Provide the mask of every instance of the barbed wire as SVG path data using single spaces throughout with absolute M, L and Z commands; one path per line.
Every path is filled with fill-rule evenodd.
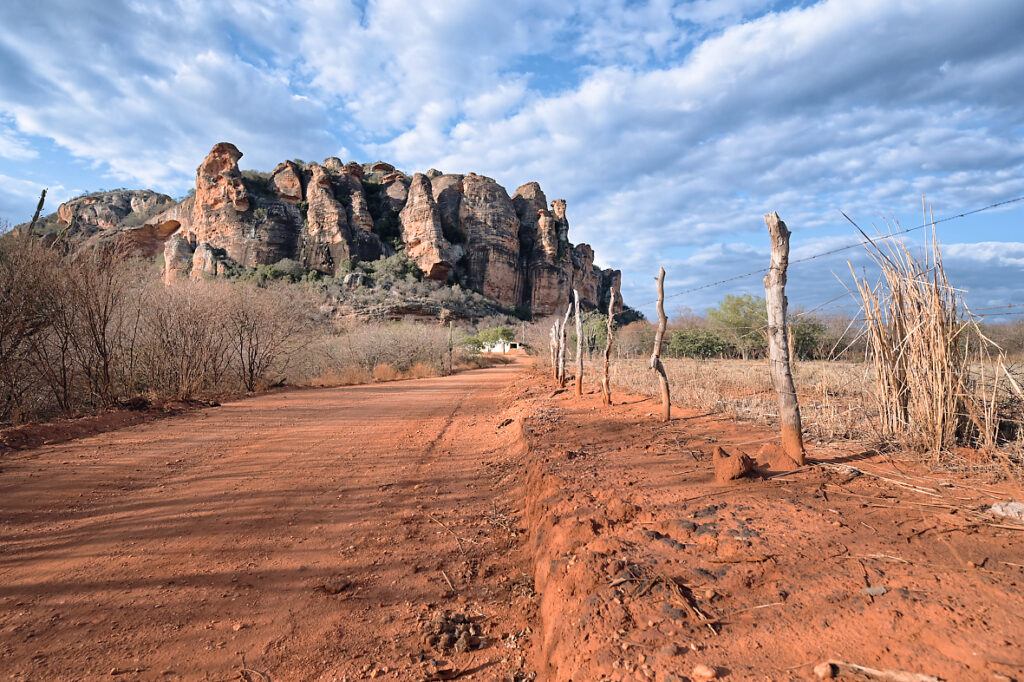
M 895 238 L 927 227 L 949 222 L 996 208 L 1024 201 L 1024 196 L 1017 196 L 974 209 L 937 219 L 928 221 L 919 225 L 874 237 L 871 241 L 878 241 Z M 665 300 L 719 286 L 731 282 L 766 273 L 771 269 L 764 267 L 752 271 L 732 276 L 690 288 L 665 296 Z M 869 241 L 859 240 L 859 241 L 817 253 L 810 256 L 789 260 L 789 265 L 804 263 L 859 247 L 863 247 Z M 637 304 L 643 306 L 656 303 L 656 299 Z M 844 217 L 849 220 L 844 212 Z

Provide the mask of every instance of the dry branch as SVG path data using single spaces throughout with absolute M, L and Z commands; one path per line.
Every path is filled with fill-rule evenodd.
M 816 665 L 814 669 L 815 675 L 820 679 L 844 678 L 874 682 L 941 682 L 939 678 L 933 676 L 916 673 L 893 670 L 879 670 L 866 667 L 855 664 L 837 661 L 828 661 Z

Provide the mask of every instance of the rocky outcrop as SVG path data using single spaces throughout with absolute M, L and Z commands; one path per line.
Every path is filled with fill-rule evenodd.
M 306 226 L 302 251 L 302 262 L 310 269 L 332 274 L 343 260 L 351 258 L 353 237 L 345 206 L 336 198 L 332 184 L 332 178 L 323 167 L 315 165 L 310 168 L 310 178 L 306 190 L 306 199 L 308 206 L 306 212 Z
M 572 286 L 579 292 L 581 299 L 590 302 L 595 306 L 599 301 L 599 292 L 601 280 L 601 273 L 594 266 L 594 251 L 588 244 L 581 244 L 573 247 L 571 254 L 573 267 Z
M 329 156 L 322 164 L 283 161 L 269 173 L 239 170 L 240 152 L 233 144 L 219 142 L 197 168 L 194 194 L 180 202 L 150 191 L 120 191 L 92 194 L 67 202 L 36 226 L 39 234 L 64 234 L 77 249 L 115 241 L 146 257 L 163 254 L 167 282 L 188 275 L 193 278 L 221 276 L 290 259 L 330 277 L 351 272 L 351 262 L 372 261 L 402 250 L 428 279 L 477 291 L 507 308 L 529 309 L 537 317 L 564 311 L 573 288 L 579 289 L 584 308 L 607 306 L 608 292 L 621 284 L 619 271 L 595 269 L 593 249 L 569 243 L 566 200 L 549 201 L 537 182 L 518 187 L 512 197 L 494 179 L 475 174 L 445 174 L 435 169 L 410 177 L 387 163 L 361 164 Z
M 466 240 L 466 266 L 465 285 L 503 303 L 515 305 L 520 300 L 521 284 L 519 266 L 519 223 L 511 200 L 506 191 L 491 178 L 471 173 L 463 177 L 461 184 L 462 190 L 458 213 L 458 225 Z
M 263 256 L 261 245 L 247 234 L 252 231 L 237 228 L 244 222 L 244 214 L 250 209 L 251 197 L 243 181 L 237 162 L 243 155 L 233 144 L 221 142 L 216 145 L 197 170 L 195 197 L 191 226 L 189 230 L 196 241 L 215 245 L 225 251 L 230 258 L 236 262 L 250 267 L 258 265 Z
M 520 306 L 529 307 L 535 315 L 549 315 L 565 309 L 569 302 L 572 271 L 568 258 L 559 258 L 558 241 L 558 227 L 548 208 L 546 196 L 538 183 L 532 182 L 518 187 L 512 199 L 520 222 L 521 268 L 525 274 L 523 287 L 520 298 Z
M 142 226 L 154 216 L 176 203 L 169 196 L 146 190 L 114 190 L 85 196 L 70 200 L 60 205 L 57 212 L 57 222 L 64 227 L 79 228 L 87 231 L 102 230 L 115 230 L 128 226 Z
M 286 161 L 279 164 L 274 170 L 268 182 L 269 187 L 283 201 L 293 204 L 299 204 L 303 199 L 302 169 L 292 161 Z
M 190 275 L 192 279 L 201 279 L 205 277 L 213 277 L 217 275 L 218 267 L 218 260 L 214 251 L 206 242 L 200 242 L 196 247 L 193 255 Z
M 444 236 L 439 212 L 434 200 L 430 181 L 424 174 L 416 173 L 410 183 L 407 200 L 400 214 L 401 238 L 405 245 L 407 255 L 423 272 L 426 278 L 446 282 L 454 265 L 453 252 L 450 244 Z
M 164 279 L 166 285 L 174 281 L 188 275 L 191 268 L 193 256 L 193 248 L 180 232 L 172 235 L 167 239 L 164 245 Z

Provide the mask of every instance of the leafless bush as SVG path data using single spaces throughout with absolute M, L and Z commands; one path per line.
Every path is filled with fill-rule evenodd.
M 271 370 L 283 374 L 296 353 L 309 344 L 313 321 L 308 298 L 304 297 L 302 291 L 286 284 L 278 283 L 265 289 L 258 288 L 253 285 L 238 283 L 225 290 L 224 313 L 225 332 L 229 339 L 234 371 L 246 390 L 251 392 L 261 388 Z
M 377 366 L 387 365 L 399 373 L 406 373 L 417 363 L 432 367 L 439 372 L 443 369 L 448 347 L 448 328 L 440 326 L 410 323 L 368 323 L 352 327 L 339 337 L 340 361 L 342 366 L 355 366 L 372 374 Z
M 41 396 L 45 395 L 42 378 L 32 371 L 32 348 L 48 327 L 47 308 L 51 305 L 53 293 L 48 283 L 56 269 L 57 257 L 36 240 L 13 234 L 6 234 L 0 241 L 0 420 L 20 419 L 37 412 Z
M 213 395 L 225 387 L 224 376 L 231 358 L 231 339 L 224 325 L 224 289 L 213 284 L 179 281 L 170 286 L 153 285 L 149 293 L 144 321 L 145 329 L 142 359 L 146 387 L 156 395 L 184 399 Z

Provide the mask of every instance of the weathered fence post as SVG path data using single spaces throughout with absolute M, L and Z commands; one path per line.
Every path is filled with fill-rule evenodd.
M 448 374 L 454 374 L 453 359 L 453 320 L 449 320 L 448 348 Z
M 662 420 L 666 422 L 670 420 L 670 390 L 665 369 L 660 359 L 660 354 L 663 340 L 667 325 L 667 319 L 664 309 L 664 284 L 665 272 L 664 268 L 660 266 L 657 281 L 657 287 L 658 293 L 657 310 L 659 318 L 650 365 L 651 369 L 658 373 L 663 405 Z
M 771 260 L 769 272 L 764 278 L 768 324 L 770 376 L 778 398 L 781 427 L 782 445 L 786 454 L 798 466 L 804 466 L 805 456 L 799 407 L 791 369 L 786 317 L 788 305 L 785 290 L 791 233 L 776 212 L 764 216 L 771 238 Z
M 578 291 L 573 289 L 574 299 L 575 322 L 577 337 L 577 364 L 575 382 L 575 392 L 577 396 L 582 396 L 584 362 L 583 353 L 583 324 L 580 311 L 580 301 Z
M 604 359 L 602 383 L 602 387 L 603 401 L 605 405 L 611 405 L 610 380 L 609 372 L 610 362 L 610 356 L 613 343 L 613 324 L 616 295 L 614 287 L 610 288 L 610 296 L 607 320 L 606 343 L 604 354 Z
M 557 346 L 558 324 L 558 320 L 556 319 L 553 324 L 550 333 L 550 352 L 552 373 L 552 377 L 557 380 Z
M 566 356 L 567 333 L 566 329 L 572 309 L 571 304 L 568 304 L 565 315 L 560 324 L 559 344 L 558 365 L 558 371 L 559 387 L 564 388 L 567 380 L 565 364 Z

